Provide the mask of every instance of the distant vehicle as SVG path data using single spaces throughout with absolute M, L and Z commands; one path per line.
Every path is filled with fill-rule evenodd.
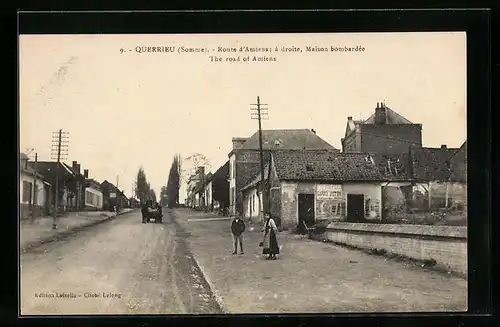
M 155 223 L 162 223 L 162 216 L 163 218 L 162 209 L 158 204 L 149 204 L 147 207 L 147 211 L 143 212 L 145 223 L 149 222 L 153 219 Z

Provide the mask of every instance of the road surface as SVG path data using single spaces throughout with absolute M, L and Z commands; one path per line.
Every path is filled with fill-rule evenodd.
M 39 246 L 21 255 L 21 315 L 68 314 L 200 314 L 220 313 L 220 310 L 188 249 L 182 232 L 173 223 L 166 211 L 163 224 L 141 224 L 140 212 L 133 212 L 80 232 L 65 239 Z

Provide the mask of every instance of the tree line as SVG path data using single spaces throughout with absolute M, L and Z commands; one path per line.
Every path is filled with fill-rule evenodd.
M 197 172 L 199 167 L 203 166 L 209 169 L 210 163 L 204 154 L 196 153 L 185 158 L 184 161 L 188 163 L 188 169 L 183 169 L 183 161 L 180 154 L 176 154 L 172 159 L 168 177 L 167 185 L 161 187 L 160 195 L 158 200 L 153 188 L 152 190 L 147 179 L 144 169 L 141 167 L 137 173 L 135 193 L 136 198 L 143 202 L 150 200 L 154 202 L 158 202 L 163 206 L 173 207 L 179 204 L 181 183 L 190 176 Z
M 173 157 L 166 186 L 162 187 L 162 194 L 161 196 L 162 200 L 162 204 L 167 206 L 171 208 L 179 203 L 179 192 L 181 183 L 182 167 L 182 162 L 181 157 L 178 153 Z
M 143 168 L 141 167 L 138 171 L 136 180 L 135 191 L 135 195 L 138 200 L 142 203 L 146 202 L 146 201 L 150 200 L 154 203 L 156 203 L 157 199 L 155 191 L 151 188 L 150 184 L 147 179 L 146 174 Z
M 161 198 L 162 204 L 171 207 L 179 204 L 180 196 L 179 192 L 182 182 L 189 179 L 189 177 L 196 173 L 201 166 L 205 167 L 207 171 L 210 167 L 210 163 L 206 156 L 200 153 L 195 153 L 182 159 L 179 153 L 174 155 L 169 172 L 168 181 L 166 186 L 162 187 L 161 194 Z M 183 162 L 187 164 L 187 168 L 183 166 Z

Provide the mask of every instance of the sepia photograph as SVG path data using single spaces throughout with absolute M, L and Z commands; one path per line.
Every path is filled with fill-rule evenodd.
M 466 32 L 395 32 L 387 33 L 139 34 L 32 34 L 19 36 L 19 301 L 21 316 L 48 315 L 125 315 L 298 314 L 466 312 L 468 308 L 467 193 L 467 63 Z

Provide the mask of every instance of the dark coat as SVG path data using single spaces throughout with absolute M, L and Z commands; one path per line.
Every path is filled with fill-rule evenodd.
M 141 208 L 141 212 L 143 215 L 147 215 L 148 213 L 148 206 L 147 204 L 143 204 Z
M 240 235 L 245 231 L 245 227 L 246 227 L 244 222 L 242 219 L 238 219 L 238 221 L 235 220 L 237 219 L 234 219 L 231 225 L 231 230 L 234 235 Z

